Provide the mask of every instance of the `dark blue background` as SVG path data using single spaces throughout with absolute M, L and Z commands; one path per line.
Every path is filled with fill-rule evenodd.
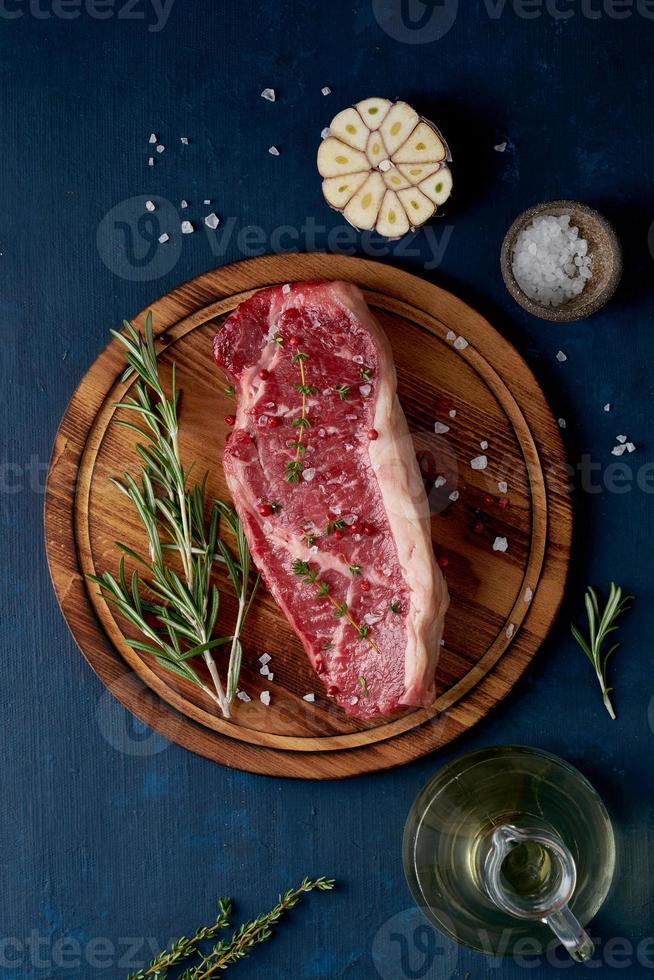
M 622 4 L 564 2 L 572 17 L 470 0 L 437 4 L 436 21 L 407 4 L 405 20 L 379 26 L 394 4 L 178 0 L 160 31 L 147 0 L 104 21 L 74 9 L 7 0 L 0 13 L 0 318 L 2 334 L 2 528 L 0 699 L 2 714 L 0 863 L 0 976 L 8 978 L 124 977 L 127 937 L 138 937 L 136 962 L 148 959 L 143 936 L 158 944 L 210 917 L 216 896 L 233 893 L 244 916 L 268 908 L 278 891 L 309 873 L 334 875 L 342 885 L 334 895 L 314 897 L 254 956 L 233 971 L 243 978 L 410 978 L 558 976 L 562 967 L 504 965 L 442 943 L 428 967 L 413 945 L 415 919 L 388 920 L 411 907 L 401 870 L 400 843 L 404 818 L 415 794 L 435 769 L 460 752 L 492 743 L 519 742 L 550 749 L 579 765 L 604 794 L 615 820 L 620 850 L 618 885 L 593 926 L 601 942 L 624 936 L 635 946 L 653 933 L 651 871 L 654 852 L 651 605 L 654 532 L 649 495 L 635 485 L 621 494 L 606 488 L 616 433 L 625 432 L 640 448 L 629 460 L 634 472 L 650 460 L 652 332 L 650 222 L 654 216 L 652 51 L 654 21 Z M 281 248 L 339 248 L 328 233 L 344 223 L 323 204 L 313 159 L 320 132 L 337 109 L 370 94 L 407 98 L 441 124 L 455 153 L 456 194 L 446 220 L 416 237 L 409 257 L 396 246 L 385 258 L 449 288 L 475 304 L 516 344 L 545 386 L 555 414 L 566 418 L 569 457 L 575 465 L 588 452 L 600 466 L 593 493 L 576 488 L 576 546 L 567 607 L 528 675 L 498 711 L 447 751 L 397 771 L 340 783 L 298 783 L 228 771 L 142 731 L 107 695 L 76 649 L 59 612 L 47 573 L 42 534 L 43 478 L 56 427 L 73 390 L 116 324 L 182 280 L 249 254 L 235 234 L 248 225 L 260 227 L 264 252 L 276 249 L 274 229 L 320 225 L 282 240 Z M 540 199 L 577 197 L 604 209 L 616 223 L 625 247 L 626 274 L 618 295 L 605 311 L 585 323 L 557 326 L 535 320 L 516 307 L 501 283 L 498 260 L 503 233 L 517 212 Z M 567 633 L 587 581 L 605 587 L 612 577 L 639 595 L 615 661 L 617 722 L 609 721 L 587 663 Z M 147 228 L 135 226 L 145 198 L 192 202 L 185 215 L 196 221 L 213 207 L 227 232 L 179 237 L 176 212 L 162 203 L 157 218 L 175 240 L 150 255 Z M 167 147 L 152 170 L 147 166 L 151 130 Z M 396 932 L 405 933 L 414 973 L 398 962 Z M 654 955 L 639 967 L 634 953 L 626 976 L 650 976 Z M 613 973 L 601 944 L 594 974 Z M 258 97 L 264 85 L 278 90 L 274 106 Z M 133 225 L 133 233 L 115 228 L 115 215 Z M 118 952 L 88 945 L 104 937 Z M 503 156 L 492 147 L 505 139 L 510 145 Z M 434 241 L 445 247 L 435 269 Z M 565 365 L 554 359 L 559 347 L 569 354 Z M 89 965 L 93 951 L 106 967 Z

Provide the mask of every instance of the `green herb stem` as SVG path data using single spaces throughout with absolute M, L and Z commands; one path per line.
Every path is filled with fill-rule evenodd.
M 622 614 L 629 609 L 634 596 L 623 596 L 622 589 L 612 582 L 608 599 L 602 612 L 600 608 L 597 593 L 589 586 L 584 597 L 589 630 L 589 634 L 586 638 L 575 625 L 571 625 L 572 635 L 588 658 L 592 665 L 599 683 L 604 705 L 611 718 L 615 721 L 616 715 L 610 696 L 613 689 L 608 686 L 607 673 L 609 659 L 619 647 L 620 643 L 615 643 L 605 650 L 604 645 L 607 637 L 618 629 L 617 621 Z

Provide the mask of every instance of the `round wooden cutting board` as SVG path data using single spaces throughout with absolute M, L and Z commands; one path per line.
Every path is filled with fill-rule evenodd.
M 131 382 L 119 381 L 124 365 L 122 348 L 113 341 L 92 365 L 70 402 L 55 441 L 46 494 L 46 542 L 51 573 L 62 611 L 83 654 L 106 685 L 129 710 L 170 740 L 223 764 L 259 773 L 308 778 L 337 778 L 398 765 L 437 749 L 477 722 L 510 690 L 536 652 L 553 622 L 564 590 L 571 535 L 571 512 L 561 437 L 537 382 L 517 352 L 476 312 L 444 290 L 386 265 L 333 255 L 307 254 L 265 257 L 222 268 L 185 284 L 151 305 L 165 378 L 174 359 L 182 391 L 181 438 L 184 460 L 196 460 L 196 474 L 209 470 L 209 494 L 228 500 L 221 461 L 233 399 L 224 392 L 224 379 L 212 360 L 211 342 L 225 317 L 254 290 L 273 284 L 316 278 L 342 279 L 359 284 L 392 343 L 398 374 L 400 398 L 412 432 L 431 506 L 434 547 L 447 577 L 452 600 L 437 675 L 437 701 L 433 707 L 366 722 L 350 719 L 328 698 L 282 614 L 262 589 L 246 626 L 241 687 L 253 700 L 235 702 L 233 719 L 224 721 L 201 692 L 132 650 L 122 635 L 126 627 L 85 578 L 85 573 L 117 570 L 116 538 L 141 551 L 145 543 L 136 516 L 109 478 L 137 468 L 132 431 L 110 423 Z M 221 582 L 220 632 L 228 634 L 235 607 L 227 582 Z M 259 656 L 269 652 L 272 683 L 260 674 Z M 470 461 L 486 455 L 487 467 L 474 469 Z M 493 550 L 497 538 L 508 540 L 507 551 Z M 272 693 L 269 707 L 259 701 L 264 689 Z M 142 328 L 145 311 L 132 321 Z M 313 692 L 315 704 L 303 699 Z

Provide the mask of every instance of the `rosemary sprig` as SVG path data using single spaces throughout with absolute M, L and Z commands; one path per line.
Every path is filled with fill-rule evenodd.
M 148 313 L 143 337 L 125 320 L 123 332 L 111 331 L 124 347 L 128 366 L 122 379 L 137 375 L 132 394 L 116 406 L 138 415 L 143 427 L 121 418 L 115 422 L 135 431 L 144 441 L 137 444 L 136 451 L 141 463 L 140 484 L 127 472 L 113 484 L 131 501 L 146 532 L 148 543 L 147 559 L 120 542 L 115 542 L 122 553 L 117 578 L 107 571 L 99 576 L 87 576 L 100 587 L 100 591 L 146 639 L 127 639 L 132 648 L 153 656 L 161 666 L 195 684 L 218 705 L 226 718 L 230 716 L 230 703 L 236 692 L 242 655 L 240 635 L 258 584 L 258 577 L 250 590 L 250 553 L 234 509 L 219 501 L 207 502 L 206 475 L 200 484 L 189 485 L 180 455 L 178 410 L 181 392 L 176 387 L 174 363 L 172 369 L 171 393 L 167 394 L 160 379 L 152 329 L 152 316 Z M 216 561 L 225 565 L 240 603 L 233 635 L 212 639 L 221 598 L 212 577 Z M 211 650 L 231 642 L 226 689 L 224 688 Z M 237 557 L 233 556 L 218 534 L 221 518 L 236 537 Z M 198 675 L 189 661 L 199 655 L 203 657 L 212 679 L 213 691 Z M 125 555 L 137 563 L 128 584 L 125 572 Z M 180 558 L 182 576 L 169 561 L 170 555 Z
M 592 587 L 588 587 L 585 597 L 585 605 L 589 628 L 589 636 L 585 637 L 575 625 L 571 625 L 572 634 L 592 664 L 599 682 L 604 704 L 611 718 L 615 721 L 616 715 L 610 697 L 612 690 L 607 681 L 607 668 L 609 659 L 621 644 L 615 643 L 607 650 L 603 649 L 607 637 L 618 629 L 617 622 L 620 615 L 629 609 L 634 596 L 623 596 L 622 589 L 612 582 L 610 588 L 609 597 L 603 611 L 600 610 L 597 594 Z
M 350 612 L 347 603 L 338 601 L 331 593 L 331 588 L 329 584 L 319 578 L 317 570 L 311 568 L 309 563 L 297 558 L 293 563 L 293 571 L 296 576 L 301 577 L 304 584 L 314 586 L 316 590 L 316 596 L 317 600 L 327 599 L 334 608 L 334 616 L 339 619 L 344 617 L 356 631 L 358 640 L 365 640 L 378 653 L 380 652 L 375 642 L 369 636 L 370 631 L 369 627 L 358 623 Z
M 213 939 L 217 933 L 228 925 L 228 918 L 232 910 L 231 900 L 222 899 L 219 904 L 219 914 L 215 923 L 196 932 L 190 939 L 182 938 L 160 954 L 143 970 L 130 974 L 127 980 L 163 980 L 167 975 L 167 970 L 197 955 L 198 962 L 190 966 L 179 976 L 179 980 L 204 980 L 225 971 L 229 966 L 248 956 L 254 948 L 272 936 L 272 929 L 288 911 L 298 905 L 305 894 L 314 891 L 330 891 L 335 887 L 335 880 L 323 877 L 315 879 L 305 878 L 297 888 L 286 891 L 272 910 L 243 925 L 227 940 L 221 940 L 204 954 L 198 947 L 198 943 L 207 939 Z

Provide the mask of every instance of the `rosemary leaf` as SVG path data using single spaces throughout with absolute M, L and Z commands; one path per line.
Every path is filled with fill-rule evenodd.
M 594 668 L 600 687 L 604 704 L 611 718 L 615 720 L 616 716 L 610 696 L 612 688 L 608 686 L 607 669 L 609 659 L 620 646 L 616 643 L 605 649 L 606 638 L 618 629 L 617 620 L 629 608 L 634 596 L 623 596 L 622 589 L 612 582 L 610 588 L 608 599 L 603 611 L 601 611 L 597 594 L 592 587 L 588 587 L 584 599 L 589 631 L 588 637 L 584 636 L 575 624 L 571 624 L 572 635 Z

